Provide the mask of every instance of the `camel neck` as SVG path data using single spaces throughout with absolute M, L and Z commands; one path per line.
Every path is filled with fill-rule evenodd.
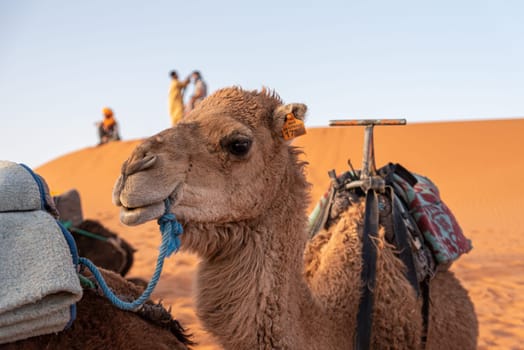
M 291 301 L 296 304 L 300 303 L 303 296 L 298 294 L 308 291 L 305 282 L 301 277 L 302 265 L 302 256 L 296 253 L 299 249 L 285 245 L 278 239 L 270 241 L 265 240 L 270 228 L 260 223 L 255 230 L 250 230 L 246 227 L 245 237 L 252 236 L 242 243 L 242 248 L 212 259 L 203 259 L 199 267 L 197 282 L 197 312 L 207 329 L 212 331 L 218 338 L 225 336 L 220 341 L 225 348 L 236 348 L 255 349 L 269 340 L 274 348 L 279 339 L 284 337 L 283 330 L 290 327 L 283 325 L 286 319 L 296 319 L 290 314 L 301 308 L 290 305 Z M 289 235 L 289 227 L 282 227 L 278 235 Z
M 217 237 L 228 237 L 228 241 L 214 256 L 204 257 L 199 267 L 197 282 L 197 313 L 207 329 L 213 333 L 225 348 L 237 348 L 254 349 L 267 346 L 275 348 L 289 336 L 290 327 L 296 327 L 293 333 L 299 336 L 304 331 L 298 319 L 314 309 L 315 305 L 305 281 L 302 277 L 303 265 L 303 253 L 307 238 L 306 233 L 305 194 L 306 184 L 296 189 L 288 188 L 286 195 L 276 197 L 269 210 L 258 218 L 214 228 Z M 281 186 L 289 186 L 285 179 Z M 290 326 L 290 320 L 295 320 Z

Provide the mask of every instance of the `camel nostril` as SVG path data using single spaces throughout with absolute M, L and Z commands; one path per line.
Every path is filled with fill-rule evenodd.
M 153 166 L 157 160 L 157 156 L 153 155 L 147 155 L 142 158 L 134 161 L 127 165 L 125 172 L 125 175 L 128 176 L 133 174 L 147 169 Z
M 157 156 L 153 155 L 148 155 L 143 158 L 143 164 L 141 169 L 139 170 L 143 170 L 151 167 L 152 166 L 153 166 L 157 159 Z

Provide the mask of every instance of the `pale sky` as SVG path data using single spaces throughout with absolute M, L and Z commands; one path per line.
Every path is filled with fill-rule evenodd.
M 94 123 L 102 118 L 101 108 L 111 106 L 120 125 L 123 140 L 147 137 L 169 127 L 167 96 L 170 70 L 176 69 L 183 78 L 195 69 L 201 70 L 210 92 L 225 86 L 237 85 L 250 89 L 273 88 L 286 103 L 303 102 L 309 106 L 306 126 L 327 126 L 330 119 L 403 117 L 411 122 L 512 118 L 524 118 L 524 2 L 499 0 L 487 1 L 442 0 L 438 1 L 236 1 L 52 1 L 0 0 L 0 158 L 35 167 L 62 155 L 97 144 L 98 139 Z

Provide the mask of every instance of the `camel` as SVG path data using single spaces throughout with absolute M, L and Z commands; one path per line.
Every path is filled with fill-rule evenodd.
M 177 125 L 147 139 L 135 149 L 123 166 L 113 191 L 113 202 L 121 207 L 120 221 L 128 225 L 137 225 L 160 217 L 167 207 L 183 226 L 182 249 L 198 254 L 201 259 L 196 276 L 196 312 L 204 326 L 225 349 L 351 349 L 354 345 L 356 320 L 361 288 L 361 241 L 364 207 L 359 202 L 342 214 L 338 223 L 308 242 L 307 229 L 307 212 L 310 186 L 305 175 L 306 164 L 300 157 L 303 152 L 283 137 L 283 127 L 289 117 L 297 123 L 304 120 L 307 107 L 301 103 L 284 104 L 276 93 L 267 90 L 247 92 L 238 86 L 219 90 L 207 98 Z M 383 231 L 376 243 L 378 250 L 374 318 L 371 334 L 371 349 L 421 349 L 422 321 L 420 301 L 404 276 L 405 267 L 395 255 L 392 247 L 383 241 Z M 478 327 L 473 305 L 466 291 L 450 270 L 435 276 L 431 286 L 431 310 L 426 349 L 475 349 Z
M 71 349 L 154 349 L 187 350 L 193 343 L 178 322 L 172 318 L 170 312 L 164 308 L 161 303 L 155 304 L 147 302 L 142 310 L 137 313 L 121 310 L 112 305 L 107 298 L 94 289 L 85 288 L 82 298 L 77 304 L 77 317 L 70 328 L 56 334 L 49 334 L 34 337 L 7 344 L 1 344 L 0 349 L 5 350 Z M 116 294 L 133 300 L 140 296 L 143 289 L 127 281 L 120 275 L 108 270 L 100 269 L 107 283 Z M 93 278 L 87 271 L 86 276 Z
M 116 234 L 104 227 L 99 221 L 87 219 L 82 221 L 79 225 L 69 229 L 74 239 L 80 256 L 88 258 L 96 265 L 105 269 L 116 272 L 125 277 L 133 264 L 135 249 L 125 240 L 121 238 Z M 107 240 L 103 240 L 84 235 L 78 232 L 78 229 L 103 237 Z

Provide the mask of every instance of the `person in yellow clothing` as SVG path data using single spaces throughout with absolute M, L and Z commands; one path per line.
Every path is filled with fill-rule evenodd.
M 99 136 L 99 145 L 112 141 L 120 140 L 118 129 L 118 125 L 114 117 L 114 114 L 111 108 L 105 106 L 102 110 L 104 117 L 102 121 L 97 123 L 98 130 Z
M 169 93 L 168 106 L 169 104 L 169 111 L 171 119 L 171 125 L 173 126 L 181 120 L 184 114 L 183 94 L 185 87 L 190 83 L 189 77 L 183 81 L 179 81 L 177 72 L 173 70 L 169 73 L 172 79 L 170 84 Z

